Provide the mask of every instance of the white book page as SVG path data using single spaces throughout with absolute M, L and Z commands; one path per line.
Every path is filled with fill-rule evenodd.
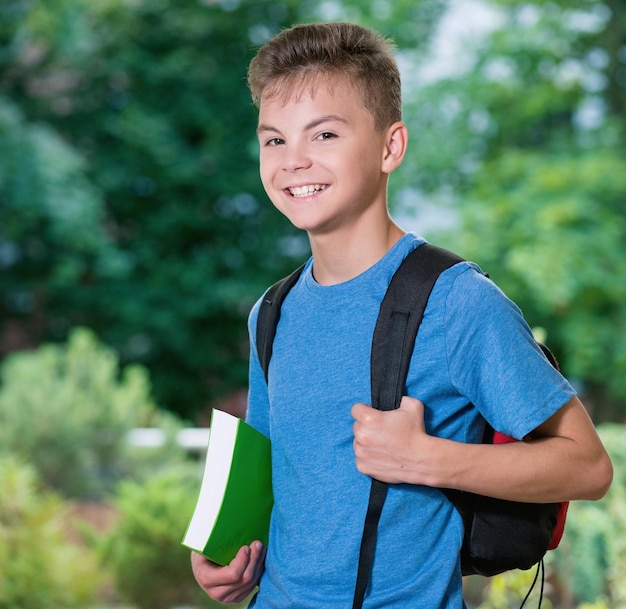
M 213 410 L 204 472 L 198 501 L 191 520 L 183 543 L 189 547 L 200 551 L 204 549 L 218 515 L 229 476 L 233 455 L 239 420 L 234 416 L 219 410 Z

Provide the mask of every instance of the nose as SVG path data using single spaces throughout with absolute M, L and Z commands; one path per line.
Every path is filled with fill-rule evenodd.
M 284 170 L 290 172 L 296 172 L 300 170 L 309 168 L 312 163 L 311 159 L 304 145 L 293 145 L 285 147 L 284 164 Z

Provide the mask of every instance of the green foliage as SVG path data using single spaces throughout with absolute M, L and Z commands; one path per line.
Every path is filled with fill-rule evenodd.
M 115 259 L 109 247 L 110 241 L 102 227 L 104 209 L 100 193 L 90 182 L 86 174 L 86 164 L 81 156 L 48 127 L 36 124 L 27 124 L 14 104 L 0 96 L 0 149 L 5 151 L 0 169 L 0 198 L 3 210 L 3 222 L 1 236 L 6 245 L 11 245 L 16 249 L 10 255 L 30 280 L 47 272 L 53 285 L 58 286 L 73 282 L 92 270 L 88 263 L 113 263 Z
M 626 426 L 614 424 L 603 424 L 597 429 L 610 455 L 614 466 L 614 481 L 606 496 L 597 502 L 575 501 L 570 503 L 564 536 L 558 548 L 545 556 L 546 570 L 549 582 L 556 583 L 556 587 L 547 586 L 544 604 L 554 600 L 554 606 L 576 607 L 580 609 L 626 608 L 626 584 L 624 580 L 626 569 L 626 483 Z M 534 570 L 525 571 L 512 571 L 490 579 L 480 609 L 506 609 L 510 606 L 517 606 L 530 587 Z M 539 593 L 536 588 L 533 598 Z
M 198 606 L 208 606 L 209 599 L 194 580 L 190 564 L 190 552 L 180 544 L 197 498 L 198 480 L 172 472 L 162 472 L 142 484 L 126 481 L 120 485 L 115 502 L 121 516 L 106 540 L 104 558 L 114 575 L 117 591 L 124 599 L 142 609 L 169 609 L 174 606 L 194 603 Z
M 346 19 L 372 26 L 398 39 L 404 75 L 405 117 L 413 135 L 407 159 L 392 181 L 393 200 L 406 191 L 419 194 L 409 199 L 446 204 L 463 219 L 447 236 L 430 235 L 480 262 L 522 307 L 532 323 L 545 326 L 567 374 L 583 381 L 600 419 L 614 419 L 624 407 L 626 347 L 620 338 L 625 321 L 624 277 L 623 142 L 626 129 L 623 49 L 626 29 L 613 2 L 493 0 L 486 5 L 498 16 L 491 33 L 460 42 L 458 55 L 440 75 L 424 51 L 445 7 L 443 0 L 300 2 L 295 0 L 179 3 L 63 0 L 6 0 L 0 13 L 0 211 L 7 220 L 0 225 L 2 350 L 38 344 L 43 340 L 64 340 L 71 326 L 89 326 L 127 362 L 144 363 L 153 374 L 155 398 L 161 405 L 192 418 L 218 396 L 246 384 L 247 362 L 246 314 L 264 288 L 308 253 L 307 244 L 267 202 L 258 177 L 255 117 L 243 76 L 255 48 L 286 25 L 313 19 Z
M 605 595 L 610 601 L 612 607 L 619 608 L 626 607 L 626 581 L 624 577 L 626 570 L 626 511 L 624 507 L 626 503 L 626 429 L 623 425 L 611 424 L 606 424 L 599 427 L 600 434 L 612 459 L 614 468 L 614 481 L 607 495 L 601 500 L 600 504 L 606 511 L 610 520 L 611 533 L 608 538 L 606 562 L 608 566 L 605 575 L 607 582 Z
M 72 497 L 102 497 L 124 475 L 142 476 L 141 465 L 153 471 L 157 455 L 171 463 L 176 458 L 181 461 L 182 453 L 168 446 L 158 455 L 150 453 L 151 463 L 146 463 L 146 452 L 142 455 L 127 445 L 127 433 L 134 427 L 158 426 L 168 429 L 171 435 L 181 426 L 170 416 L 159 412 L 151 402 L 149 382 L 146 371 L 138 366 L 128 366 L 120 373 L 117 356 L 112 350 L 101 345 L 90 331 L 76 328 L 71 334 L 67 345 L 46 345 L 33 352 L 24 351 L 13 354 L 2 363 L 2 384 L 0 388 L 0 452 L 17 455 L 33 464 L 48 485 Z
M 598 502 L 575 501 L 570 504 L 565 535 L 558 549 L 553 554 L 553 565 L 558 577 L 579 601 L 590 603 L 603 598 L 610 599 L 610 607 L 626 607 L 626 588 L 623 575 L 626 570 L 626 512 L 624 508 L 626 497 L 626 429 L 623 425 L 605 424 L 599 427 L 599 433 L 612 459 L 614 470 L 614 481 L 606 496 Z
M 567 535 L 564 539 L 556 557 L 559 576 L 567 581 L 574 596 L 582 601 L 591 602 L 603 596 L 607 590 L 607 574 L 610 570 L 611 554 L 609 550 L 611 545 L 611 536 L 615 534 L 615 526 L 605 506 L 584 502 L 575 502 L 571 505 L 567 528 Z
M 84 607 L 94 602 L 102 576 L 94 556 L 88 549 L 70 544 L 67 537 L 67 509 L 58 496 L 40 488 L 34 469 L 11 457 L 0 456 L 0 569 L 2 584 L 0 588 L 0 609 L 50 609 Z
M 506 572 L 493 577 L 490 581 L 483 600 L 477 609 L 508 609 L 511 607 L 518 607 L 522 602 L 531 587 L 535 574 L 535 569 L 524 571 L 517 570 Z M 552 605 L 549 599 L 545 599 L 544 605 L 547 609 L 551 609 Z
M 120 353 L 123 361 L 144 364 L 151 370 L 157 402 L 190 418 L 221 394 L 245 386 L 247 379 L 246 315 L 264 289 L 308 254 L 308 243 L 267 202 L 258 176 L 256 118 L 245 82 L 247 65 L 257 47 L 285 26 L 308 19 L 348 18 L 379 27 L 410 47 L 423 47 L 444 3 L 440 0 L 319 3 L 308 0 L 166 3 L 162 1 L 3 0 L 0 16 L 0 99 L 12 99 L 11 145 L 3 146 L 0 124 L 0 167 L 11 165 L 11 183 L 27 184 L 33 172 L 42 174 L 40 189 L 23 196 L 0 183 L 0 214 L 11 208 L 16 228 L 9 233 L 0 224 L 0 262 L 7 299 L 0 305 L 0 320 L 17 332 L 22 344 L 64 340 L 69 328 L 78 325 L 89 327 Z M 72 237 L 61 242 L 52 229 L 57 214 L 71 219 Z M 44 127 L 56 146 L 37 146 L 36 163 L 29 141 Z M 22 245 L 35 240 L 39 257 L 35 265 Z M 50 180 L 57 184 L 53 206 L 44 201 Z M 39 210 L 36 218 L 28 214 L 28 204 Z M 55 277 L 67 279 L 62 290 Z
M 104 564 L 113 574 L 117 591 L 121 597 L 141 609 L 168 609 L 186 604 L 209 609 L 218 609 L 225 606 L 209 598 L 196 582 L 192 573 L 190 561 L 190 551 L 180 544 L 197 500 L 200 482 L 197 470 L 193 476 L 172 468 L 159 473 L 143 483 L 125 481 L 120 484 L 114 503 L 120 516 L 116 524 L 100 542 Z M 229 607 L 243 609 L 248 603 L 244 602 Z
M 579 605 L 577 609 L 611 609 L 611 608 L 605 599 L 599 599 L 591 603 L 583 603 Z
M 0 306 L 0 316 L 15 329 L 20 328 L 19 333 L 26 344 L 36 343 L 42 325 L 65 331 L 65 321 L 79 321 L 80 315 L 74 311 L 66 318 L 68 304 L 77 301 L 76 285 L 95 274 L 113 278 L 125 268 L 125 261 L 103 229 L 104 208 L 101 194 L 86 176 L 86 164 L 79 154 L 47 125 L 27 123 L 19 109 L 2 95 L 0 90 L 0 212 L 2 219 L 0 226 L 0 286 L 3 296 Z M 50 318 L 44 322 L 36 320 L 44 305 Z
M 459 223 L 440 239 L 469 258 L 476 260 L 520 306 L 531 325 L 543 326 L 567 376 L 581 382 L 596 420 L 618 420 L 626 405 L 626 341 L 623 330 L 626 323 L 626 261 L 624 246 L 626 242 L 626 160 L 622 143 L 626 127 L 626 91 L 621 78 L 626 30 L 623 19 L 611 18 L 613 6 L 611 2 L 552 2 L 504 0 L 487 4 L 497 15 L 492 32 L 464 44 L 456 71 L 419 88 L 419 81 L 407 100 L 407 119 L 412 132 L 420 134 L 409 151 L 408 163 L 421 169 L 410 184 L 429 193 L 435 202 L 446 202 L 458 215 Z
M 569 377 L 585 379 L 590 386 L 603 386 L 611 395 L 626 399 L 626 337 L 617 330 L 626 324 L 626 259 L 623 245 L 626 241 L 626 216 L 623 209 L 623 197 L 626 192 L 626 161 L 607 150 L 598 150 L 577 155 L 554 154 L 548 164 L 541 153 L 510 151 L 486 165 L 485 171 L 477 177 L 470 207 L 473 215 L 464 245 L 466 254 L 479 261 L 495 280 L 521 307 L 531 324 L 548 325 L 548 342 L 559 352 L 561 364 Z M 605 417 L 612 412 L 605 406 Z M 596 415 L 601 416 L 599 403 Z

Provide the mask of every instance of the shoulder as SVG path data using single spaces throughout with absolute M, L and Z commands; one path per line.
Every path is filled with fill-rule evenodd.
M 263 319 L 266 320 L 273 318 L 277 321 L 278 317 L 270 313 L 270 307 L 274 302 L 274 310 L 280 309 L 283 301 L 292 289 L 310 269 L 313 259 L 309 259 L 308 261 L 292 271 L 291 273 L 272 284 L 254 304 L 251 309 L 248 316 L 248 329 L 251 336 L 256 334 L 260 313 L 264 312 Z
M 429 313 L 431 321 L 443 332 L 449 357 L 455 360 L 460 353 L 467 357 L 480 358 L 481 354 L 491 351 L 496 352 L 508 352 L 513 344 L 534 350 L 536 347 L 532 332 L 519 307 L 474 263 L 463 261 L 442 273 L 432 293 Z
M 473 317 L 480 321 L 485 322 L 507 316 L 521 317 L 521 312 L 519 308 L 482 270 L 475 262 L 463 261 L 444 271 L 438 281 L 433 292 L 434 297 L 444 309 L 447 316 L 464 319 Z
M 255 303 L 250 310 L 248 317 L 248 331 L 251 336 L 255 336 L 256 332 L 257 325 L 259 313 L 262 304 L 264 299 L 265 292 Z

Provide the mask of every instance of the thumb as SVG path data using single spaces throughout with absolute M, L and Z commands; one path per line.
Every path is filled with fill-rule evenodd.
M 365 416 L 366 416 L 374 410 L 370 405 L 363 403 L 355 403 L 351 409 L 351 415 L 356 421 L 361 420 Z
M 414 415 L 420 416 L 422 419 L 424 415 L 424 405 L 419 399 L 408 396 L 402 396 L 400 404 L 400 409 L 404 410 Z

